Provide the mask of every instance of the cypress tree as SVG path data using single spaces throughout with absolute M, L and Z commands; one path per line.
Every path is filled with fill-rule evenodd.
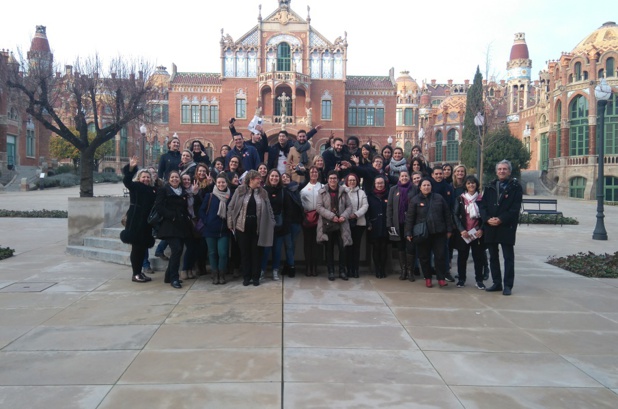
M 474 123 L 474 119 L 478 112 L 483 112 L 483 86 L 482 82 L 483 78 L 478 66 L 475 74 L 472 86 L 467 90 L 466 109 L 464 120 L 464 128 L 462 133 L 461 154 L 460 160 L 468 169 L 472 168 L 476 169 L 477 163 L 478 135 L 478 129 Z

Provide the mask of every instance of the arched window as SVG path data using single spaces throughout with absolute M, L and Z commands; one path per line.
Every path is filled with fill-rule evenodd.
M 579 81 L 582 80 L 582 70 L 581 63 L 579 62 L 577 62 L 574 67 L 574 79 L 575 81 Z
M 443 136 L 441 131 L 437 131 L 436 134 L 435 158 L 436 163 L 437 162 L 441 162 L 443 160 L 442 155 L 442 148 Z
M 588 154 L 589 142 L 588 111 L 588 101 L 584 96 L 580 95 L 572 99 L 569 107 L 570 133 L 570 141 L 569 156 L 580 156 Z
M 618 154 L 618 94 L 614 93 L 607 105 L 605 119 L 605 139 L 604 143 L 605 149 L 605 154 L 610 155 L 614 155 Z
M 587 181 L 587 179 L 583 177 L 573 177 L 569 182 L 569 197 L 575 198 L 579 198 L 584 199 L 584 193 Z
M 458 135 L 458 131 L 455 129 L 450 129 L 447 134 L 447 138 L 446 161 L 449 162 L 457 162 L 459 158 L 458 157 L 458 150 L 459 144 L 457 139 Z
M 288 43 L 283 42 L 278 45 L 277 50 L 277 71 L 291 71 L 291 60 L 290 47 Z
M 616 74 L 615 65 L 615 61 L 613 57 L 609 57 L 611 58 L 607 58 L 606 63 L 606 67 L 607 77 L 614 77 Z
M 557 101 L 556 104 L 556 114 L 555 118 L 556 122 L 556 157 L 561 157 L 561 120 L 562 122 L 561 113 L 561 101 Z

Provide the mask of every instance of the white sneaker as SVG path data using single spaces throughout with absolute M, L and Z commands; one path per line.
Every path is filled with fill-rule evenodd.
M 280 278 L 279 279 L 278 269 L 273 269 L 273 279 L 274 281 L 278 281 Z

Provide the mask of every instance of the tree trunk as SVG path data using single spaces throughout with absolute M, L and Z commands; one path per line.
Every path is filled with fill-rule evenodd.
M 93 146 L 89 146 L 86 150 L 81 151 L 80 166 L 80 197 L 93 197 L 93 181 L 94 159 L 94 154 L 95 150 L 90 148 Z

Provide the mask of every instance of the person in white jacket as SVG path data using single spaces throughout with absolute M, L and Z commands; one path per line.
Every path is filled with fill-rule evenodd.
M 360 249 L 363 235 L 366 229 L 366 220 L 365 216 L 369 207 L 366 194 L 359 186 L 359 179 L 356 174 L 351 173 L 346 176 L 345 180 L 346 190 L 352 204 L 352 213 L 349 220 L 352 238 L 352 246 L 346 247 L 347 273 L 348 277 L 359 278 L 359 271 Z

